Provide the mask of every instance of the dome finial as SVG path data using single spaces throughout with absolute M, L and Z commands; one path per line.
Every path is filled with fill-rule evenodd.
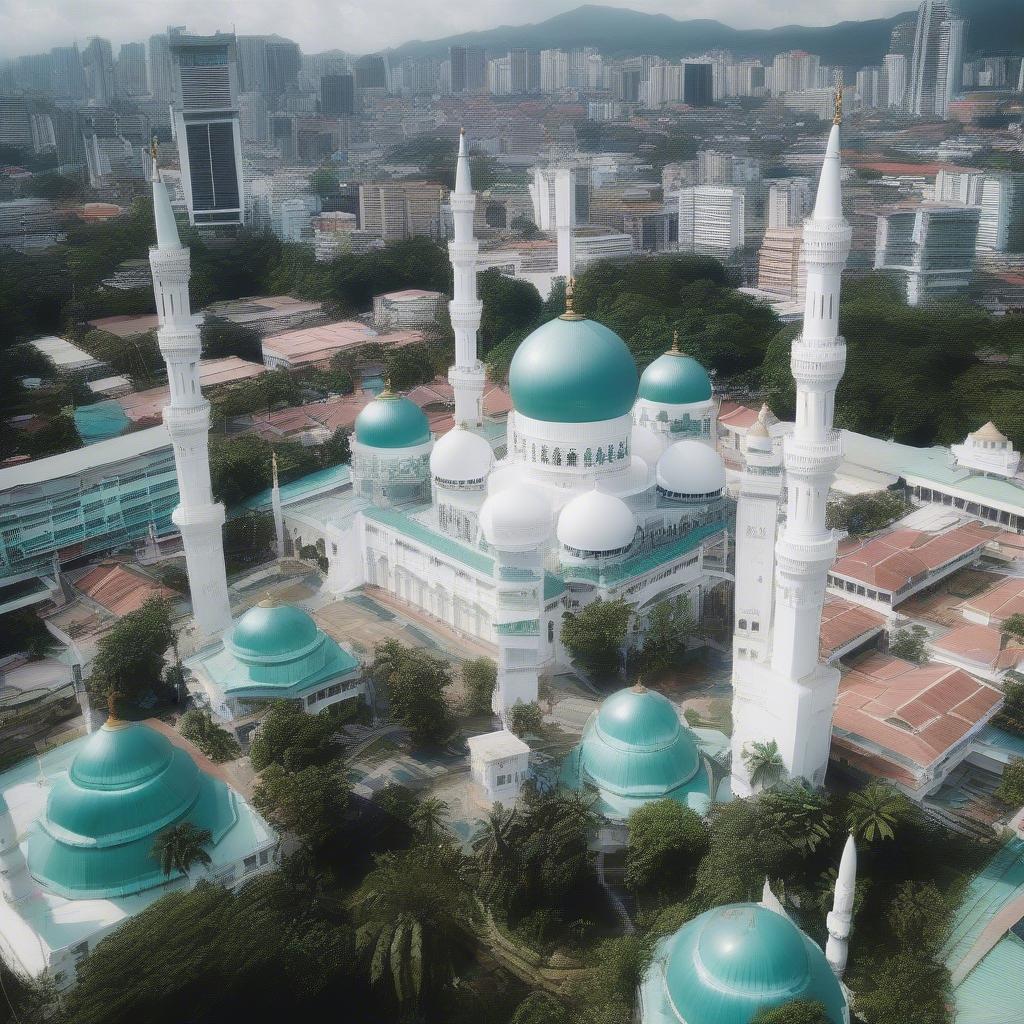
M 574 307 L 574 298 L 575 278 L 570 276 L 566 281 L 565 292 L 565 310 L 560 319 L 569 321 L 586 319 L 582 315 L 577 312 Z
M 647 692 L 647 689 L 643 682 L 643 676 L 639 674 L 632 688 L 633 692 L 640 694 Z
M 258 607 L 263 608 L 272 608 L 278 606 L 278 601 L 269 590 L 264 592 L 264 596 L 258 603 Z
M 392 386 L 392 377 L 389 375 L 384 378 L 384 388 L 377 396 L 378 399 L 392 399 L 398 397 Z
M 117 690 L 112 690 L 107 693 L 108 713 L 108 717 L 105 724 L 108 729 L 124 727 L 128 723 L 120 718 L 117 711 L 117 702 L 122 695 Z
M 674 355 L 682 355 L 684 354 L 681 349 L 679 343 L 679 331 L 676 327 L 673 331 L 671 346 L 667 354 Z

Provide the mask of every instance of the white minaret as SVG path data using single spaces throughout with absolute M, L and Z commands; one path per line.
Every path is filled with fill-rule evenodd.
M 840 176 L 841 89 L 837 89 L 836 115 L 827 145 L 813 213 L 803 226 L 804 257 L 808 271 L 802 335 L 792 344 L 791 367 L 796 384 L 796 425 L 783 447 L 788 502 L 785 527 L 776 545 L 769 664 L 737 658 L 734 675 L 733 791 L 748 796 L 750 788 L 743 756 L 753 742 L 777 744 L 787 774 L 820 786 L 824 779 L 830 749 L 832 717 L 839 679 L 839 669 L 818 662 L 820 624 L 827 574 L 837 552 L 837 536 L 825 523 L 827 496 L 842 453 L 841 437 L 833 427 L 835 391 L 845 369 L 845 341 L 837 334 L 841 274 L 850 249 L 851 231 L 842 214 Z M 744 566 L 743 537 L 737 536 L 737 565 Z
M 483 303 L 478 299 L 476 278 L 479 243 L 475 238 L 473 226 L 476 197 L 472 190 L 471 177 L 465 134 L 461 131 L 457 163 L 455 189 L 449 197 L 454 226 L 454 238 L 448 245 L 454 280 L 453 300 L 449 304 L 450 317 L 455 337 L 455 362 L 449 371 L 449 381 L 454 390 L 455 422 L 473 428 L 482 425 L 482 399 L 485 381 L 485 369 L 478 357 L 477 342 Z
M 222 505 L 213 502 L 208 456 L 209 404 L 201 393 L 199 371 L 201 340 L 197 320 L 191 313 L 189 295 L 190 253 L 180 242 L 166 187 L 159 176 L 154 142 L 151 177 L 157 244 L 150 247 L 150 261 L 159 322 L 158 341 L 167 369 L 171 403 L 163 409 L 163 418 L 173 443 L 180 503 L 171 515 L 183 538 L 194 618 L 201 635 L 216 637 L 232 623 L 221 537 L 226 514 Z
M 851 933 L 856 881 L 857 854 L 854 839 L 850 834 L 845 845 L 841 860 L 834 892 L 834 901 L 832 910 L 827 916 L 827 928 L 829 937 L 826 946 L 826 957 L 835 975 L 840 979 L 843 975 L 847 964 L 849 939 Z
M 271 495 L 275 532 L 277 558 L 282 560 L 285 556 L 285 542 L 282 507 L 276 453 L 272 453 L 272 488 Z
M 0 794 L 0 897 L 9 903 L 18 902 L 32 891 L 32 882 L 24 855 L 21 849 L 12 817 L 2 794 Z

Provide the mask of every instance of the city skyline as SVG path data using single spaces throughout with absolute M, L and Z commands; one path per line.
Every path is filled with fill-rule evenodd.
M 442 9 L 421 9 L 405 0 L 387 0 L 370 6 L 357 2 L 330 4 L 323 0 L 303 0 L 290 6 L 287 32 L 280 33 L 279 6 L 265 2 L 242 4 L 234 0 L 212 4 L 180 0 L 170 8 L 144 8 L 118 0 L 102 4 L 73 4 L 65 0 L 5 0 L 0 6 L 0 59 L 19 56 L 77 42 L 81 46 L 91 37 L 109 38 L 116 46 L 166 31 L 167 25 L 184 24 L 195 33 L 233 30 L 240 34 L 283 34 L 295 41 L 306 54 L 338 49 L 354 53 L 396 48 L 414 41 L 440 39 L 452 34 L 536 23 L 582 6 L 575 0 L 531 0 L 512 6 L 505 0 L 491 0 L 482 4 L 451 3 Z M 766 29 L 792 25 L 823 27 L 849 20 L 861 21 L 891 17 L 914 10 L 917 5 L 906 0 L 862 0 L 853 19 L 844 0 L 802 1 L 787 5 L 784 17 L 778 8 L 751 0 L 697 0 L 686 9 L 684 18 L 672 0 L 634 0 L 607 6 L 650 14 L 665 14 L 677 21 L 712 19 L 731 27 Z

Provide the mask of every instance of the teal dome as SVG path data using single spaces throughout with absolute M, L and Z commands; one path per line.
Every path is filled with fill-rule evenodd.
M 201 772 L 186 751 L 175 746 L 163 735 L 143 724 L 109 721 L 85 741 L 65 777 L 59 778 L 50 791 L 45 811 L 28 840 L 28 870 L 40 883 L 66 898 L 104 898 L 129 895 L 167 881 L 151 851 L 158 833 L 184 819 L 211 831 L 212 841 L 217 842 L 238 818 L 233 797 L 224 785 Z
M 395 449 L 418 446 L 430 441 L 430 430 L 427 418 L 421 409 L 408 398 L 386 390 L 362 409 L 355 419 L 355 436 L 360 443 L 374 448 Z
M 607 327 L 593 320 L 558 317 L 537 328 L 521 343 L 512 360 L 509 373 L 509 386 L 515 411 L 527 417 L 547 422 L 590 422 L 611 419 L 629 413 L 637 396 L 638 376 L 634 360 L 624 341 Z
M 712 387 L 708 373 L 698 361 L 673 349 L 656 358 L 644 371 L 639 382 L 639 397 L 658 404 L 673 405 L 682 405 L 709 401 L 712 396 Z
M 697 744 L 691 731 L 680 722 L 676 708 L 660 693 L 637 686 L 621 690 L 607 698 L 588 724 L 575 754 L 579 758 L 579 778 L 611 796 L 643 801 L 665 797 L 692 783 L 706 793 L 706 779 Z
M 262 661 L 293 657 L 307 650 L 318 642 L 320 633 L 316 624 L 308 613 L 292 605 L 279 604 L 268 598 L 246 611 L 237 622 L 225 640 L 225 644 L 234 656 L 246 661 Z
M 758 1011 L 801 998 L 821 1001 L 834 1024 L 842 1024 L 845 997 L 822 951 L 786 917 L 758 904 L 737 904 L 712 909 L 689 922 L 663 942 L 648 973 L 663 971 L 665 996 L 676 1018 L 695 1024 L 747 1024 Z M 672 1020 L 671 1015 L 644 1014 L 644 1024 Z

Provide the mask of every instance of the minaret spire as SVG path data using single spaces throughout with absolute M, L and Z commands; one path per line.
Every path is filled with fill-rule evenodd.
M 854 838 L 851 834 L 847 839 L 842 856 L 835 886 L 833 907 L 827 918 L 827 927 L 829 936 L 826 947 L 826 957 L 833 971 L 839 979 L 843 976 L 847 964 L 849 939 L 851 933 L 856 883 L 857 856 Z
M 213 501 L 210 479 L 208 445 L 210 406 L 201 393 L 200 378 L 201 339 L 195 316 L 191 314 L 189 293 L 190 253 L 181 244 L 165 184 L 158 174 L 155 139 L 151 149 L 152 162 L 151 177 L 157 244 L 149 249 L 159 324 L 158 341 L 167 370 L 170 399 L 162 414 L 173 444 L 180 500 L 171 518 L 182 534 L 194 617 L 200 633 L 207 638 L 218 635 L 231 624 L 221 530 L 226 516 L 222 505 Z
M 272 452 L 272 508 L 274 520 L 277 557 L 281 560 L 285 555 L 285 544 L 282 505 L 278 474 L 278 466 L 276 452 Z
M 474 235 L 473 222 L 477 198 L 472 189 L 471 173 L 465 131 L 460 134 L 456 167 L 455 188 L 449 197 L 454 227 L 454 236 L 448 247 L 454 280 L 454 293 L 449 308 L 455 340 L 455 362 L 449 371 L 449 380 L 454 392 L 455 420 L 476 428 L 482 424 L 482 400 L 485 378 L 484 368 L 477 354 L 477 339 L 483 306 L 477 296 L 476 274 L 479 244 Z

